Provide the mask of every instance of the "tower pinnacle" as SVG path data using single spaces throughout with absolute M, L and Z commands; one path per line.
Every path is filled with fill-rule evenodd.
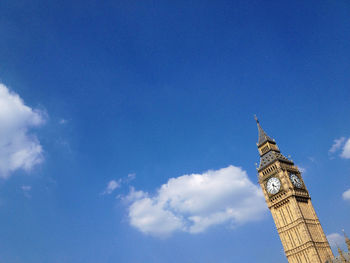
M 258 146 L 260 146 L 267 141 L 272 142 L 270 143 L 274 143 L 274 140 L 268 136 L 264 130 L 262 128 L 257 117 L 256 116 L 255 114 L 254 117 L 257 123 L 259 137 L 258 142 Z
M 342 230 L 345 238 L 345 242 L 347 246 L 349 253 L 350 251 L 350 240 L 346 234 L 344 230 Z
M 337 244 L 337 248 L 339 255 L 340 259 L 342 263 L 346 263 L 347 261 L 343 254 L 343 252 Z
M 280 151 L 276 143 L 272 138 L 268 136 L 262 128 L 257 117 L 255 115 L 255 119 L 257 123 L 258 131 L 258 141 L 257 146 L 261 157 L 260 160 L 260 164 L 258 170 L 262 169 L 272 163 L 278 160 L 285 163 L 292 164 L 293 164 L 293 162 L 280 153 Z

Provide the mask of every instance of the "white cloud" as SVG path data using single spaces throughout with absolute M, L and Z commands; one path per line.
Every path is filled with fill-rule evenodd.
M 110 194 L 114 192 L 114 190 L 121 187 L 126 184 L 128 184 L 137 177 L 135 173 L 131 173 L 126 176 L 127 177 L 121 178 L 117 181 L 116 180 L 112 180 L 108 183 L 106 188 L 102 193 L 102 195 L 106 194 Z M 131 186 L 131 188 L 130 197 L 127 198 L 120 195 L 117 196 L 117 199 L 119 199 L 127 201 L 132 197 L 134 196 L 132 194 L 134 190 Z
M 180 229 L 183 229 L 183 223 L 181 218 L 176 216 L 170 211 L 165 209 L 161 203 L 155 203 L 151 198 L 145 197 L 135 202 L 131 205 L 129 214 L 130 218 L 130 224 L 138 228 L 143 232 L 152 234 L 158 236 L 163 236 Z
M 336 139 L 334 140 L 333 144 L 329 150 L 329 153 L 334 153 L 339 150 L 342 146 L 345 140 L 345 137 L 340 137 L 342 138 Z
M 120 196 L 120 199 L 126 202 L 126 203 L 135 202 L 133 201 L 141 199 L 149 196 L 148 195 L 148 194 L 142 191 L 135 191 L 135 189 L 134 187 L 130 187 L 130 191 L 128 195 L 126 196 Z
M 43 113 L 38 110 L 33 109 L 24 104 L 23 100 L 16 93 L 12 92 L 4 85 L 0 83 L 0 177 L 5 178 L 9 177 L 14 171 L 21 169 L 28 171 L 43 161 L 43 150 L 39 141 L 35 135 L 29 133 L 30 128 L 39 126 L 44 123 Z
M 135 179 L 136 178 L 136 174 L 135 173 L 131 173 L 127 175 L 126 182 L 129 182 Z
M 110 183 L 109 181 L 106 188 L 102 194 L 110 194 L 116 189 L 120 187 L 120 182 L 119 182 L 115 180 L 111 180 Z
M 346 200 L 350 201 L 350 189 L 349 189 L 343 193 L 342 196 L 344 200 Z
M 132 188 L 130 194 L 125 198 L 132 202 L 129 207 L 129 214 L 130 224 L 144 233 L 156 236 L 166 236 L 176 231 L 183 231 L 191 233 L 198 233 L 203 232 L 212 226 L 225 223 L 228 223 L 234 226 L 255 220 L 259 220 L 267 209 L 260 187 L 252 183 L 245 172 L 239 167 L 230 166 L 217 170 L 210 170 L 201 174 L 191 174 L 169 179 L 167 183 L 162 185 L 155 196 L 151 197 L 148 193 L 141 191 L 136 191 Z
M 345 241 L 343 236 L 337 233 L 334 233 L 327 235 L 327 238 L 331 247 L 334 248 L 338 245 L 342 245 Z
M 342 152 L 340 156 L 343 158 L 348 159 L 350 159 L 350 137 L 346 142 L 342 150 Z
M 350 159 L 350 138 L 348 139 L 344 138 L 346 137 L 342 137 L 338 139 L 335 139 L 333 144 L 329 151 L 330 154 L 337 152 L 339 150 L 341 150 L 340 157 L 346 159 Z

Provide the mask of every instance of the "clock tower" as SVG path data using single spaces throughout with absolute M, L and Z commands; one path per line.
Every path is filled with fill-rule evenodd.
M 266 200 L 267 205 L 271 212 L 287 258 L 289 263 L 325 263 L 328 259 L 333 258 L 332 252 L 315 211 L 311 202 L 311 198 L 303 180 L 301 172 L 295 164 L 281 153 L 274 139 L 270 138 L 263 130 L 257 118 L 255 118 L 258 126 L 259 138 L 257 144 L 260 156 L 260 163 L 258 168 L 258 178 Z

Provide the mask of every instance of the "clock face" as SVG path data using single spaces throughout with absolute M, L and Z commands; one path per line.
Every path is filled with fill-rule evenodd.
M 279 179 L 275 177 L 271 177 L 267 182 L 266 186 L 267 190 L 270 194 L 275 194 L 279 192 L 281 185 L 281 183 Z
M 290 174 L 290 179 L 292 183 L 295 187 L 300 188 L 302 187 L 302 183 L 298 176 L 294 174 Z

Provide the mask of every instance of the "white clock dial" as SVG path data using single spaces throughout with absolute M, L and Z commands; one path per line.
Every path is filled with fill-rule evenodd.
M 290 174 L 290 179 L 292 183 L 295 187 L 300 188 L 302 187 L 302 183 L 298 176 L 294 174 Z
M 281 183 L 279 179 L 275 177 L 270 178 L 267 182 L 266 187 L 267 187 L 267 191 L 271 194 L 275 194 L 279 192 L 281 185 Z

